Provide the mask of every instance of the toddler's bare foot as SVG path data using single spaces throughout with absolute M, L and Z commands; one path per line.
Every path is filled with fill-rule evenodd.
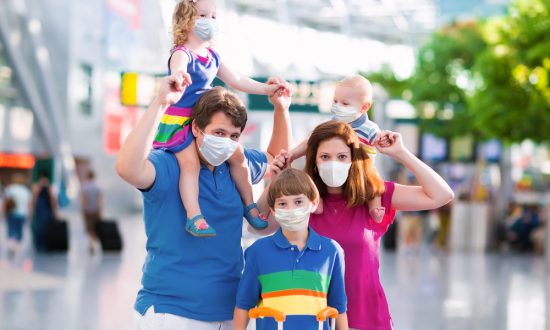
M 375 222 L 380 223 L 382 220 L 385 214 L 385 208 L 383 207 L 374 207 L 376 208 L 372 208 L 369 212 L 371 216 L 374 220 Z

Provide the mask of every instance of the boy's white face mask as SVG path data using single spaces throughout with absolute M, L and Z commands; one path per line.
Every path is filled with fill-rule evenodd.
M 275 208 L 275 218 L 280 225 L 283 230 L 290 231 L 299 231 L 304 229 L 308 227 L 309 220 L 311 208 L 310 203 L 306 203 L 308 204 L 299 208 L 289 209 Z

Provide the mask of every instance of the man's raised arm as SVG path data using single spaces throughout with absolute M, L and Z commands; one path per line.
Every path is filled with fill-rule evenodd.
M 153 184 L 156 175 L 154 167 L 147 158 L 150 151 L 156 128 L 161 117 L 165 109 L 171 104 L 177 102 L 182 95 L 187 81 L 182 77 L 166 77 L 161 80 L 157 95 L 141 118 L 138 123 L 125 140 L 120 149 L 116 163 L 116 170 L 119 176 L 125 181 L 139 189 L 144 189 L 148 188 Z
M 288 151 L 292 142 L 292 135 L 290 122 L 289 109 L 291 102 L 291 87 L 286 83 L 288 87 L 286 90 L 280 90 L 268 98 L 274 106 L 274 121 L 271 138 L 267 151 L 267 154 L 269 162 L 284 149 L 284 150 Z M 280 83 L 285 81 L 283 79 L 277 78 L 270 78 L 267 84 L 274 83 Z

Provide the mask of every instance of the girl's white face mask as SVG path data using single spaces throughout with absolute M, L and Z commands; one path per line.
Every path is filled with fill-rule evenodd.
M 352 163 L 345 163 L 337 161 L 328 161 L 318 165 L 319 173 L 322 180 L 327 186 L 332 187 L 339 187 L 343 185 L 347 180 Z
M 218 26 L 216 20 L 211 18 L 197 18 L 195 24 L 194 33 L 198 36 L 205 41 L 210 41 L 214 39 L 217 34 L 218 30 Z
M 299 231 L 304 229 L 308 227 L 309 220 L 311 208 L 309 202 L 305 206 L 298 208 L 293 209 L 289 209 L 275 208 L 275 218 L 280 225 L 283 230 L 290 231 Z

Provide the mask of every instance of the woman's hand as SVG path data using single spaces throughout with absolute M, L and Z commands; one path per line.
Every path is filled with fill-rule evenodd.
M 379 152 L 388 156 L 395 158 L 407 150 L 403 143 L 401 134 L 400 133 L 384 130 L 386 131 L 381 131 L 378 139 L 375 144 L 375 146 Z

